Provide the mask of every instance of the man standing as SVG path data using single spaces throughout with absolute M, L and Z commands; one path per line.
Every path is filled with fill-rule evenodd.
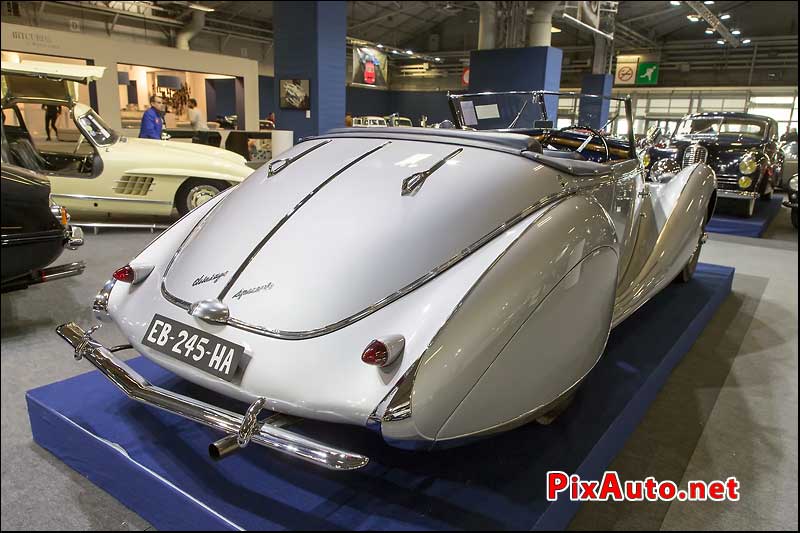
M 187 114 L 193 131 L 206 131 L 208 128 L 206 122 L 203 120 L 200 112 L 197 108 L 197 100 L 191 97 L 188 101 L 188 109 Z
M 57 140 L 58 138 L 58 131 L 56 126 L 56 122 L 58 117 L 60 113 L 60 106 L 56 105 L 43 104 L 42 107 L 45 111 L 45 124 L 47 137 L 46 141 L 51 141 L 50 128 L 52 128 L 55 133 Z
M 163 126 L 163 121 L 161 113 L 164 106 L 161 96 L 157 95 L 152 95 L 149 100 L 151 107 L 143 114 L 140 129 L 139 137 L 160 140 Z

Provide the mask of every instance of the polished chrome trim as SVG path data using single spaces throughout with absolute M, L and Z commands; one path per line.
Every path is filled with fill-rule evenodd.
M 367 151 L 344 166 L 317 186 L 287 213 L 283 217 L 255 247 L 234 273 L 218 295 L 219 301 L 223 300 L 240 276 L 253 260 L 259 252 L 281 227 L 315 195 L 323 188 L 340 175 L 367 157 L 388 145 L 392 142 L 387 141 Z
M 268 165 L 268 177 L 272 177 L 286 168 L 291 164 L 311 152 L 332 141 L 330 140 L 326 140 L 315 145 L 295 156 L 287 158 L 273 160 Z M 277 163 L 281 163 L 277 168 L 273 168 Z
M 89 227 L 93 228 L 96 230 L 100 228 L 117 228 L 140 229 L 149 229 L 151 233 L 155 230 L 163 230 L 169 228 L 170 224 L 148 224 L 130 223 L 132 224 L 124 223 L 115 223 L 93 222 L 82 222 L 78 221 L 70 223 L 72 226 Z
M 8 234 L 2 235 L 1 241 L 3 246 L 28 244 L 31 243 L 51 241 L 60 241 L 67 238 L 67 232 L 63 229 L 55 229 L 37 233 L 35 234 L 28 233 L 16 234 Z
M 413 291 L 447 270 L 460 261 L 534 212 L 544 207 L 573 194 L 575 190 L 566 190 L 543 198 L 508 220 L 439 266 L 397 291 L 368 307 L 335 323 L 320 328 L 303 331 L 293 331 L 275 330 L 247 323 L 232 317 L 228 321 L 229 325 L 246 331 L 271 337 L 289 340 L 301 340 L 321 336 L 338 330 L 358 321 Z
M 45 268 L 35 273 L 36 279 L 30 282 L 31 285 L 34 284 L 57 280 L 82 274 L 86 267 L 85 262 L 81 261 Z
M 55 197 L 79 200 L 87 200 L 110 201 L 133 202 L 167 205 L 172 205 L 173 201 L 152 200 L 148 199 L 130 198 L 121 198 L 115 197 L 97 196 L 74 194 L 53 194 L 50 196 Z
M 228 306 L 218 300 L 205 300 L 193 303 L 190 307 L 189 313 L 193 316 L 210 323 L 217 323 L 222 324 L 226 323 L 230 316 Z
M 111 277 L 103 286 L 94 298 L 92 305 L 92 310 L 95 318 L 102 322 L 110 320 L 110 317 L 108 311 L 108 303 L 112 289 L 115 285 L 117 280 Z
M 66 248 L 70 250 L 75 250 L 84 244 L 84 237 L 83 230 L 79 227 L 75 226 L 71 226 L 68 231 L 68 240 L 65 245 Z
M 240 431 L 250 435 L 250 441 L 270 449 L 331 470 L 354 470 L 365 466 L 370 461 L 367 457 L 331 447 L 325 444 L 272 425 L 269 419 L 258 421 L 221 408 L 153 385 L 91 337 L 91 329 L 88 333 L 75 323 L 67 323 L 58 327 L 55 332 L 74 348 L 75 359 L 85 358 L 127 395 L 134 400 L 159 408 L 223 432 L 228 435 L 240 435 Z
M 459 148 L 446 156 L 435 163 L 427 170 L 415 173 L 403 180 L 401 188 L 401 195 L 404 196 L 411 195 L 420 189 L 429 176 L 444 165 L 448 161 L 463 151 L 463 148 Z
M 759 193 L 755 192 L 738 191 L 734 191 L 723 189 L 717 189 L 717 194 L 718 198 L 727 198 L 743 200 L 751 199 L 755 199 L 759 197 Z

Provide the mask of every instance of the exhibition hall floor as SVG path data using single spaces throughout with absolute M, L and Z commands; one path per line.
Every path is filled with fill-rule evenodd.
M 571 529 L 795 529 L 798 522 L 797 511 L 798 249 L 797 235 L 785 210 L 778 215 L 762 239 L 711 235 L 700 261 L 736 267 L 733 291 L 684 360 L 678 365 L 644 419 L 610 468 L 618 471 L 623 479 L 670 479 L 682 484 L 691 479 L 710 480 L 736 476 L 741 484 L 742 500 L 736 503 L 618 503 L 584 504 L 571 524 Z M 87 232 L 86 244 L 76 252 L 65 252 L 60 262 L 85 259 L 88 267 L 82 276 L 2 295 L 2 529 L 84 529 L 137 530 L 151 526 L 33 442 L 24 399 L 27 390 L 88 371 L 87 364 L 74 362 L 71 351 L 53 332 L 57 325 L 70 320 L 86 325 L 94 323 L 88 304 L 107 278 L 154 237 L 150 232 L 105 230 L 96 235 Z M 106 326 L 96 336 L 108 346 L 125 341 L 113 327 Z

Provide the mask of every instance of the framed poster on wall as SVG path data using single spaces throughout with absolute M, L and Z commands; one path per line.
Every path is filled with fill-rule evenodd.
M 279 87 L 279 103 L 281 109 L 310 110 L 310 80 L 288 79 L 290 80 L 280 80 Z
M 388 87 L 388 64 L 386 54 L 376 48 L 360 46 L 353 46 L 353 53 L 352 84 L 363 85 L 386 88 Z

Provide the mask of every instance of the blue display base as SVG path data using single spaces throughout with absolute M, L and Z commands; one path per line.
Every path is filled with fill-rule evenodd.
M 749 218 L 737 216 L 731 212 L 738 207 L 736 200 L 724 199 L 719 200 L 714 214 L 707 225 L 706 231 L 717 233 L 750 237 L 760 238 L 766 230 L 772 221 L 782 208 L 782 201 L 780 197 L 774 195 L 770 201 L 757 200 L 753 216 Z
M 733 268 L 700 264 L 695 279 L 687 285 L 673 284 L 612 332 L 605 355 L 580 388 L 573 404 L 549 427 L 532 424 L 462 448 L 436 452 L 407 452 L 386 447 L 377 435 L 361 429 L 306 421 L 292 428 L 370 457 L 372 462 L 362 470 L 344 473 L 328 471 L 252 446 L 218 463 L 208 458 L 206 446 L 220 434 L 170 414 L 131 401 L 96 371 L 27 392 L 27 401 L 32 431 L 35 441 L 160 529 L 370 529 L 393 530 L 422 529 L 560 529 L 567 526 L 579 505 L 564 499 L 550 503 L 545 500 L 545 474 L 549 469 L 578 473 L 583 479 L 597 479 L 626 442 L 676 364 L 682 359 L 731 290 Z M 213 401 L 222 401 L 214 394 L 179 379 L 142 357 L 130 361 L 131 366 L 156 384 Z

